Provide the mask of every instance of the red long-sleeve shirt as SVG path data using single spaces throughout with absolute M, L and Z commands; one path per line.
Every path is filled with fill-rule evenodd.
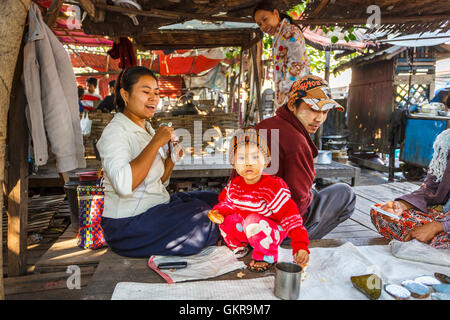
M 317 149 L 309 134 L 301 123 L 289 109 L 285 105 L 277 109 L 275 116 L 264 120 L 256 125 L 256 129 L 260 131 L 263 129 L 267 130 L 267 141 L 271 152 L 272 164 L 275 167 L 274 163 L 278 163 L 278 170 L 274 174 L 285 181 L 292 193 L 292 198 L 297 205 L 300 213 L 303 217 L 311 203 L 313 198 L 311 191 L 315 175 L 314 160 L 318 153 Z M 278 130 L 279 141 L 272 141 L 272 130 Z
M 252 184 L 247 184 L 241 176 L 237 176 L 230 181 L 219 196 L 219 203 L 213 209 L 217 210 L 225 217 L 231 214 L 239 214 L 245 219 L 249 214 L 256 213 L 272 220 L 279 224 L 287 233 L 291 240 L 294 255 L 298 250 L 303 249 L 308 251 L 309 240 L 307 231 L 303 225 L 303 221 L 296 204 L 291 198 L 291 193 L 286 183 L 279 177 L 263 174 L 259 182 Z

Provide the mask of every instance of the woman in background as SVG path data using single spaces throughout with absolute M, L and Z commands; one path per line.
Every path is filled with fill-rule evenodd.
M 279 11 L 271 1 L 263 1 L 256 6 L 253 12 L 253 18 L 258 25 L 261 31 L 273 37 L 273 60 L 275 91 L 274 110 L 287 103 L 288 98 L 288 94 L 293 83 L 295 81 L 310 73 L 310 65 L 305 46 L 305 40 L 302 32 L 298 26 L 292 23 L 292 19 L 287 15 Z

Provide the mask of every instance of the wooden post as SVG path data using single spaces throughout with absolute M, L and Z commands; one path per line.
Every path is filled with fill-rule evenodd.
M 56 22 L 56 20 L 61 10 L 64 0 L 53 0 L 49 8 L 48 9 L 46 14 L 44 18 L 44 22 L 51 28 Z
M 322 148 L 322 141 L 323 125 L 319 127 L 314 136 L 314 141 L 318 149 L 321 150 Z M 329 84 L 330 70 L 330 61 L 331 55 L 330 57 L 331 52 L 330 51 L 326 51 L 325 54 L 326 59 L 325 62 L 325 79 Z
M 2 186 L 5 179 L 4 173 L 5 163 L 5 153 L 7 129 L 7 116 L 9 107 L 11 90 L 14 74 L 14 68 L 16 64 L 28 12 L 30 6 L 31 0 L 4 0 L 0 2 L 0 38 L 4 40 L 2 46 L 0 46 L 0 55 L 3 59 L 0 59 L 0 183 Z M 0 250 L 0 299 L 4 299 L 3 274 L 3 259 L 2 250 Z M 0 208 L 3 208 L 3 192 L 0 192 Z M 1 218 L 0 220 L 0 241 L 2 237 Z
M 240 97 L 241 85 L 241 79 L 243 72 L 243 50 L 241 46 L 240 51 L 240 62 L 239 66 L 238 83 L 238 97 L 237 95 L 238 103 L 239 121 L 239 127 L 242 127 L 242 120 L 241 101 Z
M 9 112 L 8 113 L 8 133 L 7 142 L 8 176 L 6 186 L 7 194 L 8 236 L 7 240 L 8 246 L 8 276 L 12 277 L 26 274 L 27 231 L 28 217 L 28 164 L 27 160 L 28 154 L 28 132 L 25 113 L 26 100 L 24 87 L 20 78 L 23 72 L 23 47 L 22 45 L 18 58 L 12 87 Z
M 258 122 L 263 120 L 263 110 L 261 100 L 261 79 L 262 75 L 261 60 L 261 55 L 262 51 L 258 50 L 258 44 L 262 43 L 262 41 L 260 41 L 252 47 L 252 57 L 255 75 L 256 93 L 256 104 L 258 112 L 259 117 L 259 121 Z

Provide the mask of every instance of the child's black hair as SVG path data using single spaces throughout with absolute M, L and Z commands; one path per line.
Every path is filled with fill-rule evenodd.
M 86 83 L 91 84 L 92 84 L 96 87 L 97 87 L 98 81 L 95 77 L 89 77 L 88 79 L 87 77 Z
M 258 147 L 264 156 L 265 162 L 268 163 L 270 162 L 270 151 L 267 144 L 266 137 L 260 135 L 259 131 L 252 127 L 244 127 L 246 128 L 239 129 L 235 132 L 230 142 L 229 149 L 229 163 L 234 164 L 235 159 L 235 155 L 239 146 L 252 144 Z
M 120 93 L 120 89 L 122 88 L 127 92 L 131 93 L 134 85 L 139 81 L 140 77 L 145 76 L 143 75 L 148 75 L 152 77 L 157 80 L 156 75 L 149 69 L 145 67 L 141 66 L 131 67 L 132 68 L 122 70 L 117 79 L 115 87 L 115 103 L 119 112 L 123 112 L 125 107 L 125 103 Z

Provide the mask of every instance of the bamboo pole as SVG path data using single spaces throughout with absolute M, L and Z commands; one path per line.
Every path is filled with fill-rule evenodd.
M 7 129 L 7 118 L 10 100 L 10 96 L 14 73 L 25 25 L 26 17 L 32 0 L 4 0 L 0 2 L 0 38 L 5 40 L 0 48 L 0 55 L 3 59 L 0 59 L 0 184 L 3 185 L 5 178 L 5 153 Z M 0 299 L 4 299 L 3 274 L 3 257 L 2 250 L 0 250 Z M 3 191 L 0 194 L 0 208 L 3 208 Z M 0 230 L 0 243 L 2 243 L 3 234 Z

